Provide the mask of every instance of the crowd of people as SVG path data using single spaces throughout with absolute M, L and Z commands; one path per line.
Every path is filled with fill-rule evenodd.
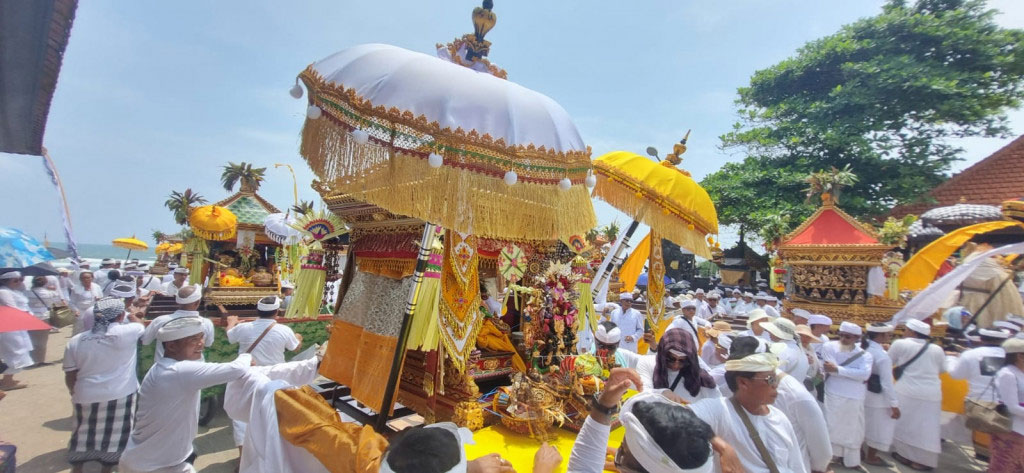
M 673 318 L 657 340 L 630 292 L 598 308 L 603 317 L 591 339 L 578 348 L 615 361 L 603 388 L 595 397 L 568 460 L 568 472 L 600 472 L 609 462 L 624 472 L 826 472 L 836 465 L 856 470 L 866 465 L 890 466 L 883 454 L 915 470 L 938 469 L 941 447 L 941 373 L 969 382 L 968 398 L 1003 403 L 1013 421 L 1013 431 L 975 444 L 976 451 L 989 459 L 989 472 L 1024 471 L 1024 318 L 1012 314 L 989 328 L 963 327 L 971 348 L 961 353 L 947 352 L 931 339 L 933 327 L 924 321 L 909 320 L 899 328 L 887 323 L 856 324 L 840 320 L 834 339 L 829 336 L 836 323 L 825 315 L 781 308 L 774 296 L 733 291 L 727 299 L 719 290 L 699 290 L 665 299 Z M 239 356 L 230 363 L 205 363 L 202 351 L 214 342 L 214 325 L 198 312 L 203 288 L 187 283 L 188 269 L 176 267 L 164 280 L 131 263 L 120 269 L 108 266 L 27 279 L 17 272 L 0 274 L 0 302 L 46 319 L 55 305 L 66 304 L 76 315 L 75 334 L 66 345 L 62 368 L 73 406 L 73 427 L 66 456 L 76 473 L 88 462 L 99 462 L 104 471 L 171 473 L 193 471 L 201 389 L 227 383 L 225 409 L 231 419 L 242 471 L 320 471 L 282 466 L 268 469 L 267 463 L 297 461 L 277 432 L 276 413 L 261 400 L 278 389 L 311 383 L 316 375 L 319 356 L 285 363 L 285 353 L 299 349 L 303 339 L 276 319 L 285 301 L 273 295 L 258 301 L 258 319 L 244 323 L 224 310 L 228 342 L 238 344 Z M 380 459 L 380 472 L 512 471 L 508 462 L 495 454 L 467 461 L 462 445 L 472 438 L 451 423 L 412 428 L 392 440 Z M 47 331 L 42 334 L 2 333 L 0 355 L 7 367 L 0 388 L 19 389 L 25 386 L 12 378 L 18 371 L 44 362 Z M 141 316 L 148 298 L 155 293 L 173 295 L 178 310 L 144 324 Z M 534 472 L 554 471 L 563 460 L 557 450 L 545 445 L 535 455 Z M 140 383 L 136 374 L 138 344 L 156 344 L 155 363 Z M 624 427 L 625 440 L 610 459 L 607 448 L 611 427 L 616 420 Z M 964 317 L 964 309 L 954 306 L 945 319 Z M 640 342 L 648 344 L 649 353 L 639 354 Z M 630 388 L 640 392 L 622 402 Z

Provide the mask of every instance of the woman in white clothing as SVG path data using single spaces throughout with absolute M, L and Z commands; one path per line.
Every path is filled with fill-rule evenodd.
M 76 320 L 73 333 L 76 334 L 84 331 L 84 316 L 93 306 L 97 300 L 103 297 L 102 288 L 93 281 L 93 273 L 88 270 L 84 270 L 79 273 L 79 284 L 72 286 L 70 297 L 71 307 L 76 316 Z
M 16 382 L 13 377 L 17 373 L 33 364 L 30 354 L 33 346 L 27 331 L 0 332 L 0 361 L 7 365 L 7 369 L 0 374 L 4 375 L 0 381 L 0 390 L 7 391 L 24 388 L 25 384 Z M 23 277 L 19 271 L 11 271 L 0 275 L 0 305 L 12 307 L 23 312 L 29 312 L 28 301 L 23 292 L 24 288 Z
M 49 323 L 50 317 L 50 307 L 62 303 L 62 299 L 57 291 L 48 287 L 48 279 L 44 276 L 37 276 L 32 279 L 32 287 L 25 294 L 28 299 L 29 311 L 36 317 L 44 322 Z M 35 364 L 45 364 L 45 359 L 50 330 L 34 330 L 29 332 L 33 347 L 31 356 Z
M 995 473 L 1024 472 L 1024 407 L 1022 403 L 1024 399 L 1024 340 L 1012 338 L 1002 344 L 1006 354 L 1005 366 L 998 371 L 993 381 L 1001 403 L 1006 406 L 1012 419 L 1012 431 L 1005 434 L 996 434 L 992 435 L 990 462 L 988 471 Z

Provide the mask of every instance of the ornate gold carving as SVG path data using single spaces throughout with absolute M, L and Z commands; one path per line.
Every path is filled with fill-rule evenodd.
M 460 427 L 464 427 L 472 431 L 476 431 L 483 427 L 483 410 L 479 403 L 474 400 L 460 402 L 455 405 L 452 421 Z

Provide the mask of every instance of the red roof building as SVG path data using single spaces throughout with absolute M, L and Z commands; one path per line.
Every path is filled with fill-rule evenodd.
M 955 205 L 962 202 L 972 204 L 999 205 L 1003 202 L 1024 196 L 1024 134 L 988 157 L 960 172 L 922 196 L 921 202 L 897 206 L 889 214 L 897 218 L 910 214 L 918 215 L 933 208 Z

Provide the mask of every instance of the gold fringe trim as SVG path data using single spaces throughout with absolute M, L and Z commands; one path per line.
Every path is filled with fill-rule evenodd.
M 360 271 L 399 280 L 412 275 L 415 271 L 416 259 L 367 258 L 357 257 L 358 266 Z
M 667 239 L 691 251 L 696 255 L 711 260 L 711 251 L 705 238 L 706 234 L 702 228 L 695 224 L 693 229 L 687 228 L 691 223 L 679 215 L 665 212 L 663 207 L 652 201 L 636 196 L 636 191 L 628 188 L 602 174 L 595 173 L 598 182 L 593 194 L 617 209 L 649 226 L 658 233 L 661 238 Z M 707 233 L 717 233 L 717 227 Z
M 225 241 L 234 238 L 236 234 L 237 227 L 233 227 L 228 230 L 220 231 L 209 231 L 193 226 L 192 227 L 193 233 L 203 239 L 214 241 Z
M 582 185 L 574 185 L 566 192 L 554 185 L 525 182 L 522 177 L 513 187 L 503 182 L 503 173 L 495 176 L 462 169 L 467 163 L 464 155 L 448 151 L 444 156 L 445 164 L 438 169 L 430 168 L 425 154 L 412 154 L 373 143 L 359 144 L 350 139 L 349 131 L 322 117 L 317 120 L 307 120 L 303 132 L 301 154 L 321 180 L 330 184 L 332 190 L 350 194 L 355 198 L 378 206 L 392 213 L 424 219 L 452 230 L 486 237 L 549 240 L 572 234 L 583 234 L 597 224 L 588 190 Z

